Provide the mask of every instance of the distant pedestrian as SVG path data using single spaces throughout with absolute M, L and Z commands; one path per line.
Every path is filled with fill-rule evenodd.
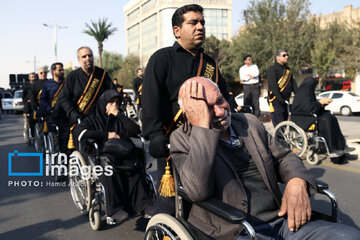
M 252 64 L 252 56 L 250 55 L 246 55 L 242 58 L 245 64 L 239 70 L 240 79 L 242 84 L 243 84 L 244 98 L 244 105 L 253 107 L 253 112 L 256 117 L 260 117 L 259 99 L 260 95 L 259 74 L 259 70 L 256 64 Z

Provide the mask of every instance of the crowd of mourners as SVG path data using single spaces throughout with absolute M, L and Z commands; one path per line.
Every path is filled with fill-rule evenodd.
M 202 6 L 195 4 L 178 7 L 172 18 L 173 33 L 177 41 L 172 46 L 160 49 L 151 56 L 143 73 L 142 69 L 136 69 L 137 78 L 132 82 L 136 99 L 134 104 L 117 79 L 112 80 L 105 69 L 95 66 L 93 52 L 89 47 L 83 46 L 76 51 L 80 68 L 69 73 L 65 80 L 63 64 L 59 62 L 53 63 L 50 69 L 53 78 L 47 79 L 46 69 L 40 68 L 37 75 L 33 73 L 29 74 L 29 83 L 23 90 L 24 114 L 28 129 L 33 129 L 36 121 L 46 121 L 49 128 L 57 126 L 59 151 L 68 155 L 88 139 L 95 139 L 99 144 L 100 151 L 108 159 L 108 163 L 115 167 L 129 160 L 141 164 L 141 157 L 136 152 L 136 147 L 132 140 L 142 134 L 149 143 L 149 153 L 157 159 L 157 181 L 159 195 L 155 202 L 150 196 L 144 178 L 143 168 L 135 167 L 120 171 L 110 177 L 102 176 L 100 180 L 105 186 L 108 200 L 107 213 L 119 222 L 140 213 L 148 219 L 157 213 L 175 215 L 174 192 L 162 190 L 164 169 L 175 164 L 185 191 L 192 200 L 200 202 L 214 197 L 245 212 L 247 221 L 255 227 L 259 239 L 360 239 L 359 230 L 345 225 L 320 221 L 311 221 L 311 209 L 309 196 L 316 192 L 315 179 L 305 167 L 298 156 L 275 141 L 260 121 L 259 97 L 261 80 L 258 68 L 252 61 L 252 55 L 243 56 L 244 65 L 238 70 L 244 91 L 244 104 L 252 107 L 252 113 L 244 113 L 242 107 L 237 105 L 215 60 L 204 52 L 202 45 L 205 39 L 205 23 Z M 336 119 L 323 109 L 332 99 L 317 101 L 314 94 L 317 79 L 305 79 L 299 89 L 287 64 L 289 57 L 286 49 L 279 49 L 274 53 L 275 63 L 268 71 L 270 115 L 274 126 L 289 118 L 288 105 L 291 94 L 296 93 L 292 111 L 315 112 L 320 115 L 320 132 L 328 142 L 331 153 L 336 154 L 346 151 L 347 146 Z M 243 239 L 245 234 L 241 226 L 232 225 L 194 205 L 190 209 L 188 221 L 198 229 L 216 239 Z M 112 151 L 106 150 L 108 145 L 122 144 L 124 140 L 131 154 L 122 159 Z M 298 118 L 299 125 L 306 129 L 311 123 Z M 285 183 L 285 190 L 282 196 L 277 182 Z M 334 133 L 328 135 L 329 129 Z

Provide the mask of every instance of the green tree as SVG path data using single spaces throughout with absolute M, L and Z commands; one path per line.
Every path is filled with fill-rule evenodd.
M 123 57 L 120 53 L 104 51 L 102 57 L 102 67 L 107 71 L 111 78 L 112 77 L 113 78 L 115 73 L 122 68 L 123 58 Z M 95 62 L 96 64 L 100 64 L 100 58 L 95 58 Z
M 107 18 L 103 19 L 99 19 L 97 23 L 92 20 L 91 21 L 91 25 L 85 23 L 86 28 L 83 32 L 89 35 L 94 37 L 98 43 L 99 61 L 99 66 L 102 67 L 102 59 L 103 45 L 103 41 L 105 40 L 116 31 L 117 31 L 117 28 L 110 28 L 112 27 L 112 23 L 107 23 Z
M 124 86 L 124 88 L 132 88 L 132 84 L 133 80 L 136 76 L 136 70 L 140 65 L 140 60 L 138 56 L 131 54 L 127 56 L 126 56 L 122 64 L 122 68 L 119 70 L 115 72 L 114 77 L 118 79 L 119 84 Z
M 314 38 L 316 34 L 316 25 L 314 20 L 308 21 L 310 15 L 309 10 L 309 0 L 288 0 L 285 4 L 280 0 L 251 0 L 247 9 L 242 13 L 246 24 L 243 30 L 233 40 L 234 50 L 233 48 L 234 59 L 233 68 L 238 69 L 243 64 L 242 57 L 246 54 L 251 54 L 261 73 L 265 73 L 268 68 L 274 63 L 274 50 L 286 48 L 291 58 L 289 64 L 292 69 L 298 70 L 302 67 L 311 65 L 310 49 L 313 45 Z
M 222 76 L 228 81 L 233 81 L 234 79 L 233 69 L 231 68 L 231 64 L 233 60 L 233 54 L 231 54 L 232 48 L 232 44 L 228 41 L 224 39 L 222 40 L 217 39 L 215 36 L 211 35 L 211 36 L 206 38 L 204 42 L 203 46 L 205 53 L 215 59 L 218 64 L 218 65 L 221 70 Z
M 335 50 L 330 48 L 330 46 L 329 42 L 323 41 L 319 38 L 315 43 L 314 48 L 311 52 L 312 62 L 312 67 L 316 69 L 316 72 L 319 76 L 320 88 L 322 89 L 324 84 L 323 83 L 324 78 L 325 80 L 326 75 L 330 68 L 332 63 L 335 59 Z
M 68 74 L 72 71 L 74 70 L 70 67 L 64 69 L 64 74 L 65 78 L 66 78 Z

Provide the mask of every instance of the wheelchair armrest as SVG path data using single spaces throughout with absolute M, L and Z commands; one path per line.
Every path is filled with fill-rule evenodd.
M 316 184 L 317 190 L 318 193 L 322 193 L 324 190 L 328 190 L 328 184 L 322 181 L 318 180 L 316 180 Z
M 239 209 L 233 207 L 217 199 L 212 199 L 200 202 L 195 202 L 190 199 L 187 195 L 182 187 L 177 188 L 177 194 L 187 201 L 200 207 L 221 218 L 230 223 L 235 224 L 242 224 L 245 219 L 246 215 L 244 212 Z
M 317 114 L 313 113 L 298 112 L 291 112 L 291 116 L 308 116 L 317 118 Z

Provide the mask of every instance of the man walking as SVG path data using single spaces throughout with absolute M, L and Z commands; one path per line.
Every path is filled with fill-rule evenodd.
M 259 77 L 259 70 L 257 66 L 258 65 L 252 64 L 252 57 L 251 55 L 247 55 L 243 57 L 243 60 L 245 64 L 239 70 L 240 79 L 242 84 L 243 84 L 244 98 L 244 105 L 250 106 L 253 108 L 254 112 L 253 112 L 256 117 L 260 117 L 259 98 L 260 94 Z
M 296 93 L 297 85 L 293 77 L 290 69 L 287 65 L 289 56 L 286 49 L 280 49 L 275 52 L 275 64 L 268 69 L 267 75 L 269 86 L 268 100 L 269 102 L 272 122 L 274 127 L 279 123 L 288 119 L 288 107 L 286 101 L 289 101 L 292 92 Z

